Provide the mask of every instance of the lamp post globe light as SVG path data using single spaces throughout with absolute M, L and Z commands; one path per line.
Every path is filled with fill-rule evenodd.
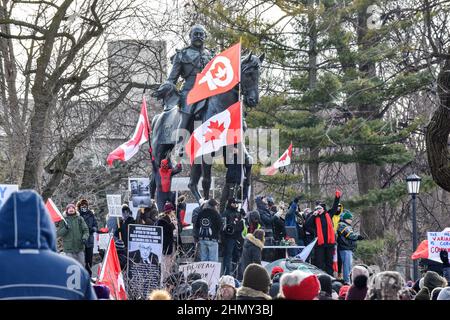
M 412 214 L 413 236 L 413 253 L 417 249 L 418 243 L 417 231 L 416 210 L 416 197 L 419 192 L 420 188 L 421 178 L 415 174 L 410 174 L 406 179 L 409 196 L 410 194 L 412 198 Z M 417 281 L 419 277 L 418 266 L 418 261 L 417 259 L 413 261 L 413 271 L 414 281 Z

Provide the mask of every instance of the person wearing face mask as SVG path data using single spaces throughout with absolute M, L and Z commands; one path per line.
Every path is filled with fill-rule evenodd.
M 180 91 L 180 100 L 179 105 L 181 113 L 181 120 L 178 129 L 188 129 L 193 119 L 193 115 L 206 106 L 206 99 L 189 106 L 186 101 L 188 93 L 193 87 L 195 83 L 196 75 L 202 71 L 208 63 L 214 57 L 214 53 L 209 49 L 205 47 L 205 43 L 207 36 L 206 29 L 201 25 L 194 25 L 191 29 L 189 34 L 190 40 L 190 45 L 182 49 L 177 51 L 175 55 L 171 57 L 172 68 L 166 82 L 162 84 L 158 90 L 152 95 L 159 100 L 163 99 L 166 95 L 177 83 L 180 77 L 185 81 Z M 180 156 L 184 153 L 183 149 L 180 149 Z
M 63 252 L 68 256 L 77 260 L 80 264 L 85 265 L 85 246 L 87 243 L 89 236 L 89 229 L 86 223 L 82 217 L 78 213 L 74 204 L 68 204 L 65 211 L 63 215 L 65 219 L 59 222 L 57 226 L 57 236 L 63 238 Z
M 89 237 L 86 243 L 85 248 L 85 266 L 88 271 L 91 276 L 93 271 L 91 271 L 93 256 L 94 236 L 93 234 L 98 231 L 98 223 L 93 211 L 89 209 L 89 202 L 85 199 L 81 199 L 77 204 L 77 208 L 81 216 L 84 220 L 89 230 Z
M 173 176 L 181 172 L 182 168 L 181 163 L 177 164 L 176 168 L 173 168 L 170 159 L 162 159 L 159 166 L 156 166 L 154 158 L 153 160 L 152 158 L 153 168 L 158 168 L 153 172 L 156 186 L 157 209 L 158 207 L 159 212 L 163 212 L 166 201 L 173 202 L 174 195 L 171 191 L 171 181 Z

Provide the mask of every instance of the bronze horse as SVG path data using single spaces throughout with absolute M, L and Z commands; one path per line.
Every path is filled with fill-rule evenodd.
M 153 118 L 151 125 L 152 131 L 150 139 L 151 152 L 157 166 L 164 158 L 169 159 L 172 151 L 179 142 L 177 130 L 180 123 L 181 117 L 178 106 L 179 94 L 174 85 L 163 98 L 164 111 Z M 241 60 L 241 77 L 240 88 L 243 98 L 244 106 L 249 107 L 255 107 L 259 102 L 259 78 L 261 65 L 264 59 L 264 53 L 259 57 L 251 53 Z M 196 113 L 192 122 L 189 126 L 189 132 L 192 133 L 194 129 L 194 121 L 200 121 L 203 123 L 213 116 L 225 110 L 230 106 L 239 100 L 239 84 L 230 91 L 208 98 L 205 107 L 201 109 Z M 211 185 L 211 172 L 212 164 L 206 163 L 202 157 L 201 163 L 194 163 L 191 167 L 189 188 L 196 199 L 199 203 L 202 197 L 198 189 L 198 184 L 201 177 L 203 177 L 202 183 L 203 191 L 203 199 L 209 199 L 209 193 Z M 251 158 L 243 143 L 242 145 L 244 153 L 244 162 L 243 167 L 244 171 L 243 196 L 242 202 L 246 199 L 250 183 L 251 171 Z M 154 198 L 155 190 L 156 186 L 152 180 L 151 189 L 151 197 Z M 158 168 L 153 168 L 154 173 Z

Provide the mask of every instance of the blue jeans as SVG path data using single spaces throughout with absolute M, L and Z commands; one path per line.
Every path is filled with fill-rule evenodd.
M 205 240 L 201 240 L 199 241 L 200 261 L 213 261 L 218 262 L 218 243 L 217 241 Z
M 340 250 L 339 252 L 342 262 L 343 278 L 346 283 L 350 283 L 350 275 L 352 267 L 352 260 L 353 252 L 350 250 Z
M 226 275 L 231 275 L 232 273 L 232 263 L 233 253 L 236 248 L 237 244 L 235 239 L 231 238 L 224 238 L 223 247 L 223 274 Z

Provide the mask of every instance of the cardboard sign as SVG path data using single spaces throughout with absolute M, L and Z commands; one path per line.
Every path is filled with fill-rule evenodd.
M 147 299 L 151 291 L 162 286 L 162 263 L 163 257 L 162 253 L 163 235 L 162 227 L 156 226 L 139 225 L 131 224 L 128 228 L 128 255 L 127 259 L 128 293 L 134 299 Z
M 107 200 L 108 210 L 109 217 L 122 217 L 122 211 L 121 196 L 120 194 L 118 195 L 108 195 L 106 196 Z
M 450 253 L 450 231 L 444 231 L 440 232 L 427 232 L 428 242 L 428 259 L 433 260 L 437 262 L 442 263 L 440 256 L 440 251 L 446 251 Z
M 216 291 L 216 287 L 217 287 L 220 276 L 221 270 L 221 262 L 216 262 L 206 261 L 204 262 L 196 262 L 184 265 L 179 265 L 179 270 L 184 273 L 185 279 L 190 274 L 194 272 L 199 273 L 206 282 L 208 282 L 210 294 L 214 295 Z
M 93 234 L 94 238 L 94 242 L 93 253 L 95 254 L 99 253 L 99 250 L 107 250 L 110 238 L 112 237 L 112 234 L 106 233 L 95 233 Z
M 4 184 L 0 184 L 0 209 L 9 197 L 14 191 L 18 191 L 18 185 L 12 185 Z
M 192 224 L 192 216 L 194 209 L 198 207 L 200 205 L 197 203 L 187 203 L 186 206 L 186 210 L 185 217 L 184 221 L 189 224 Z

